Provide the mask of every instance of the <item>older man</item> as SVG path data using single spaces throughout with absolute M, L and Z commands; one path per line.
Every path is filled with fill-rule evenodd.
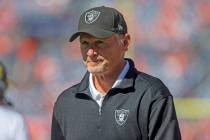
M 122 14 L 117 9 L 101 6 L 103 7 L 95 7 L 86 11 L 81 15 L 77 32 L 71 36 L 70 41 L 74 41 L 79 35 L 80 39 L 80 47 L 84 62 L 87 68 L 87 72 L 84 76 L 81 82 L 64 91 L 58 98 L 55 104 L 54 108 L 52 124 L 52 140 L 180 140 L 181 136 L 175 111 L 172 96 L 167 88 L 160 80 L 156 78 L 141 72 L 136 69 L 134 63 L 131 59 L 123 58 L 130 45 L 130 36 L 127 31 L 127 26 Z

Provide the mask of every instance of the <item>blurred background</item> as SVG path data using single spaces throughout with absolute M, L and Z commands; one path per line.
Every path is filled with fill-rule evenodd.
M 80 81 L 86 70 L 83 65 L 77 40 L 72 43 L 68 42 L 70 35 L 77 30 L 77 23 L 82 12 L 92 7 L 104 5 L 114 7 L 123 13 L 128 24 L 128 30 L 132 37 L 132 44 L 127 56 L 134 59 L 137 68 L 142 71 L 158 77 L 166 84 L 173 95 L 181 130 L 183 140 L 210 140 L 210 0 L 0 0 L 0 60 L 6 65 L 8 73 L 10 86 L 7 92 L 7 98 L 12 101 L 16 109 L 22 113 L 26 119 L 30 134 L 32 140 L 50 140 L 50 134 L 51 120 L 53 105 L 57 97 L 63 90 Z

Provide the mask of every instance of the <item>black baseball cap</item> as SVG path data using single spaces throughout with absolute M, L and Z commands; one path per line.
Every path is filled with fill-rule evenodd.
M 122 34 L 126 34 L 127 32 L 127 26 L 123 16 L 119 11 L 113 8 L 102 6 L 100 7 L 95 7 L 88 10 L 84 12 L 81 16 L 79 20 L 78 29 L 78 31 L 71 36 L 69 40 L 71 42 L 77 38 L 80 34 L 81 33 L 86 33 L 98 38 L 105 38 L 110 37 L 113 33 Z

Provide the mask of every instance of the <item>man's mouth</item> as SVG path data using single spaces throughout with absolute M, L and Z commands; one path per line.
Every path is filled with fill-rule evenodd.
M 96 65 L 102 62 L 104 60 L 99 59 L 101 60 L 87 60 L 87 64 L 94 65 Z

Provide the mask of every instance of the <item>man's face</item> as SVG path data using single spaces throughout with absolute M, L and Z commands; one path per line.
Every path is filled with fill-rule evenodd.
M 88 71 L 93 74 L 103 74 L 116 71 L 116 69 L 118 69 L 119 64 L 123 62 L 124 60 L 124 55 L 127 50 L 127 48 L 128 46 L 123 45 L 121 39 L 119 35 L 114 34 L 110 37 L 105 39 L 99 39 L 87 34 L 81 34 L 80 37 L 80 43 L 81 51 L 85 65 L 86 65 Z

